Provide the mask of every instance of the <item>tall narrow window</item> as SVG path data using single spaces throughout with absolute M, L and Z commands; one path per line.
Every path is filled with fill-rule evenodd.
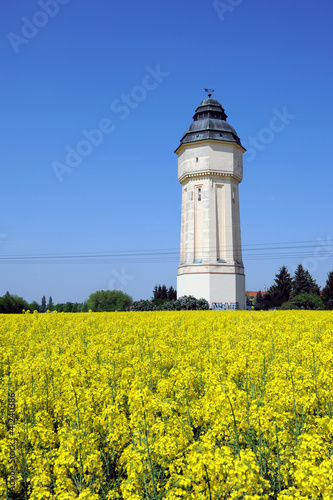
M 217 261 L 225 262 L 226 258 L 226 250 L 225 219 L 225 187 L 221 184 L 215 184 L 216 194 L 216 241 Z
M 181 222 L 181 248 L 180 263 L 184 263 L 186 260 L 186 218 L 187 196 L 187 188 L 184 188 L 182 199 L 182 203 Z
M 240 226 L 239 205 L 237 188 L 233 188 L 233 202 L 234 204 L 232 208 L 233 231 L 234 253 L 234 258 L 236 262 L 241 263 L 242 258 L 241 253 L 241 245 Z
M 202 192 L 202 185 L 196 186 L 195 187 L 194 213 L 194 262 L 198 263 L 202 262 L 204 245 L 203 234 L 203 215 L 204 207 L 201 202 Z

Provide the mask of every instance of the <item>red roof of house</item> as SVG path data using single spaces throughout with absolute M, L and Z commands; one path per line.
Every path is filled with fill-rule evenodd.
M 246 291 L 246 295 L 248 295 L 252 298 L 256 298 L 258 293 L 260 292 L 258 291 Z M 262 296 L 266 295 L 269 292 L 267 291 L 261 291 Z

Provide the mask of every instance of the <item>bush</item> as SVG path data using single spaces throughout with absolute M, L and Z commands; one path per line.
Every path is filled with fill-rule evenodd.
M 299 309 L 294 302 L 290 301 L 287 301 L 283 303 L 280 308 L 282 310 L 297 310 Z
M 317 310 L 324 309 L 324 304 L 321 298 L 317 294 L 313 293 L 302 293 L 297 295 L 290 301 L 284 303 L 281 307 L 281 309 L 296 309 Z
M 140 301 L 135 301 L 133 302 L 131 307 L 131 311 L 150 311 L 154 310 L 154 305 L 151 301 L 147 300 L 138 300 Z
M 159 300 L 152 302 L 148 300 L 142 300 L 133 302 L 131 309 L 133 311 L 154 311 L 161 310 L 159 311 L 167 310 L 165 311 L 180 310 L 209 310 L 209 303 L 203 298 L 197 299 L 192 296 L 183 296 L 176 300 L 163 300 L 162 302 L 158 302 Z
M 319 309 L 323 309 L 324 305 L 322 299 L 317 294 L 311 293 L 301 293 L 303 294 L 296 295 L 293 299 L 293 301 L 296 305 L 297 306 L 302 309 L 314 310 Z
M 170 302 L 170 300 L 161 298 L 157 298 L 159 299 L 156 299 L 152 301 L 154 306 L 159 309 L 163 306 L 165 302 Z

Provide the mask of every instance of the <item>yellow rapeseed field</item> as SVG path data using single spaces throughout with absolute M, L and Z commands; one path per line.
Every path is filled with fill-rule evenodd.
M 1 418 L 0 423 L 0 498 L 47 500 L 150 499 L 189 499 L 193 500 L 244 499 L 333 499 L 333 312 L 311 312 L 305 311 L 247 312 L 184 311 L 176 312 L 45 314 L 0 315 Z

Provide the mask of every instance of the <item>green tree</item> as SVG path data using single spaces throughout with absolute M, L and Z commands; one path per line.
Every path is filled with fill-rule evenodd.
M 174 290 L 173 286 L 170 286 L 168 290 L 167 295 L 168 300 L 176 300 L 177 298 L 177 293 L 175 289 Z
M 51 295 L 49 298 L 47 309 L 51 312 L 54 310 L 54 306 Z
M 29 304 L 21 297 L 16 297 L 14 298 L 15 308 L 15 313 L 18 314 L 22 313 L 23 310 L 26 310 L 25 311 L 29 309 Z
M 65 305 L 61 303 L 57 303 L 54 307 L 54 309 L 58 312 L 63 312 L 64 310 Z
M 333 309 L 333 271 L 329 272 L 331 273 L 328 273 L 328 277 L 326 283 L 326 284 L 322 291 L 322 299 L 324 303 L 326 309 Z
M 158 299 L 159 298 L 158 293 L 158 287 L 156 284 L 153 291 L 152 301 L 153 299 L 153 301 Z
M 155 285 L 153 292 L 152 300 L 154 303 L 158 300 L 157 304 L 160 305 L 166 300 L 176 300 L 177 298 L 177 292 L 171 285 L 168 290 L 165 284 L 161 286 L 159 283 L 159 286 Z
M 304 270 L 303 265 L 299 264 L 295 272 L 292 283 L 292 290 L 290 296 L 291 299 L 300 294 L 307 293 L 312 293 L 318 295 L 320 292 L 319 287 L 315 281 L 310 274 L 308 270 Z
M 30 311 L 33 312 L 35 311 L 40 312 L 40 307 L 38 303 L 36 302 L 38 301 L 33 301 L 29 306 Z
M 95 312 L 108 311 L 124 311 L 129 310 L 132 303 L 132 297 L 118 290 L 109 290 L 105 291 L 97 291 L 89 296 L 87 303 L 88 309 Z
M 40 311 L 41 313 L 45 313 L 46 311 L 46 300 L 45 296 L 43 296 L 41 302 Z
M 320 295 L 320 288 L 309 272 L 310 271 L 306 270 L 305 273 L 308 284 L 308 293 L 312 293 L 318 295 Z
M 256 310 L 262 309 L 264 305 L 264 299 L 261 290 L 259 290 L 256 296 L 254 306 Z
M 304 268 L 301 264 L 299 264 L 294 274 L 293 280 L 292 283 L 292 291 L 291 296 L 295 296 L 302 293 L 308 292 L 308 284 L 307 279 Z
M 250 294 L 248 293 L 246 293 L 246 306 L 252 306 L 252 299 Z
M 282 266 L 279 270 L 275 277 L 275 283 L 269 288 L 267 296 L 266 295 L 264 299 L 264 303 L 271 307 L 273 306 L 277 307 L 281 306 L 284 302 L 289 300 L 290 295 L 292 287 L 292 278 L 289 273 L 286 266 Z
M 297 295 L 292 299 L 292 303 L 294 304 L 300 309 L 315 310 L 324 308 L 324 304 L 322 300 L 317 294 L 313 293 L 302 293 Z
M 4 296 L 0 298 L 0 313 L 9 314 L 21 314 L 23 310 L 28 310 L 29 308 L 29 304 L 21 297 L 17 297 L 11 296 L 9 292 L 7 292 Z
M 81 312 L 88 312 L 89 309 L 86 300 L 82 305 Z
M 65 306 L 63 310 L 64 312 L 69 313 L 67 312 L 72 312 L 72 308 L 73 306 L 72 302 L 68 302 L 70 301 L 66 302 Z
M 168 299 L 168 291 L 166 285 L 163 285 L 161 288 L 161 294 L 160 298 L 164 300 Z

